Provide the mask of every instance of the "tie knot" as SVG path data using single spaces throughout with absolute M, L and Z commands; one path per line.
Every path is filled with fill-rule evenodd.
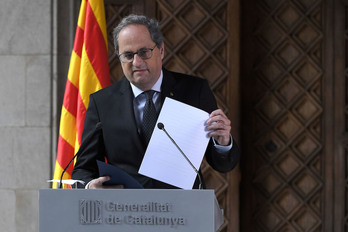
M 153 96 L 155 92 L 154 90 L 149 90 L 144 92 L 146 99 L 147 100 L 152 100 Z

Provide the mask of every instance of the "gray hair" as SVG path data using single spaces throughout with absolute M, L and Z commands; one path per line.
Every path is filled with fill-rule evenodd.
M 142 25 L 146 26 L 150 34 L 152 40 L 156 45 L 159 49 L 161 47 L 163 40 L 163 36 L 160 29 L 159 23 L 158 21 L 154 19 L 150 19 L 145 16 L 132 14 L 122 19 L 122 21 L 114 28 L 113 33 L 115 52 L 118 53 L 119 49 L 118 41 L 119 37 L 119 34 L 122 29 L 129 25 Z

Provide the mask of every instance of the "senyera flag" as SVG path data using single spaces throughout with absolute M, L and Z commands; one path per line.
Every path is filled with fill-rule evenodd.
M 81 139 L 86 111 L 89 103 L 89 95 L 111 84 L 109 74 L 106 25 L 104 2 L 103 0 L 82 0 L 79 15 L 75 37 L 73 50 L 71 56 L 63 103 L 60 122 L 57 155 L 54 174 L 54 179 L 60 179 L 62 172 L 79 148 L 81 143 Z M 63 179 L 70 179 L 73 168 L 73 162 L 64 174 Z M 53 183 L 53 188 L 57 188 L 57 183 Z

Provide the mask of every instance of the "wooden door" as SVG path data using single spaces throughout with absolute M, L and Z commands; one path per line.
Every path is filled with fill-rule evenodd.
M 242 165 L 241 231 L 334 231 L 339 232 L 348 231 L 348 197 L 347 108 L 347 62 L 347 28 L 347 1 L 335 0 L 331 1 L 317 0 L 244 0 L 242 6 L 242 89 Z
M 239 1 L 233 0 L 171 0 L 131 1 L 107 0 L 105 4 L 109 46 L 109 60 L 112 82 L 117 81 L 123 76 L 120 64 L 113 48 L 112 30 L 119 22 L 121 18 L 131 13 L 144 14 L 159 20 L 165 39 L 165 52 L 164 67 L 170 70 L 195 75 L 208 79 L 218 102 L 219 107 L 229 116 L 232 122 L 234 140 L 239 141 L 239 104 L 239 85 Z M 208 188 L 214 189 L 220 204 L 225 213 L 225 222 L 221 231 L 238 231 L 239 223 L 239 185 L 238 168 L 227 174 L 221 174 L 213 170 L 204 161 L 202 171 Z
M 334 199 L 333 220 L 334 225 L 332 231 L 339 232 L 344 231 L 348 231 L 348 1 L 338 0 L 334 0 L 333 7 L 334 14 L 332 26 L 333 30 L 333 50 L 334 58 L 330 60 L 333 67 L 333 80 L 329 84 L 334 87 L 332 95 L 334 102 L 329 108 L 333 113 L 334 115 L 330 124 L 333 128 L 332 138 L 334 142 L 332 146 L 334 159 L 333 166 L 334 173 L 333 171 L 334 180 L 332 184 L 334 193 L 333 194 Z

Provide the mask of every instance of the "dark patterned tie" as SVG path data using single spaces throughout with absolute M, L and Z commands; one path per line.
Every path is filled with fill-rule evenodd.
M 146 101 L 143 112 L 142 132 L 143 137 L 145 145 L 147 146 L 151 137 L 155 124 L 157 120 L 157 114 L 155 106 L 152 99 L 155 92 L 156 91 L 151 90 L 143 92 L 144 93 L 146 98 Z

